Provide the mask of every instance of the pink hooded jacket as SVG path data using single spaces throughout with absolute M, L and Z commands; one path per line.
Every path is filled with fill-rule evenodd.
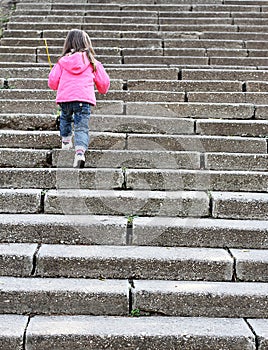
M 78 52 L 71 55 L 62 57 L 49 73 L 48 86 L 53 90 L 57 90 L 56 103 L 75 101 L 87 102 L 93 105 L 96 105 L 96 100 L 94 88 L 94 84 L 96 84 L 97 90 L 102 94 L 106 94 L 110 86 L 110 81 L 109 77 L 101 63 L 95 59 L 97 69 L 94 73 L 93 68 L 85 52 Z

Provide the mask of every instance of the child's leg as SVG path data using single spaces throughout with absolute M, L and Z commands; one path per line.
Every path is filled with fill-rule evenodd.
M 72 148 L 72 144 L 71 140 L 72 136 L 72 118 L 73 112 L 72 103 L 66 102 L 60 104 L 61 108 L 60 123 L 60 134 L 62 138 L 62 149 L 68 149 Z
M 84 152 L 88 149 L 89 141 L 89 121 L 91 110 L 91 104 L 84 102 L 74 102 L 74 134 L 75 146 L 76 154 L 74 163 L 74 167 L 83 167 L 85 162 Z

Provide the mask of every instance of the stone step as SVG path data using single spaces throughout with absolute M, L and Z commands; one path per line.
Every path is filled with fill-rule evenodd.
M 85 167 L 102 168 L 118 168 L 125 169 L 126 167 L 135 169 L 139 168 L 152 169 L 158 168 L 167 169 L 200 169 L 200 152 L 168 151 L 158 151 L 150 150 L 152 151 L 126 150 L 111 150 L 89 150 L 86 154 L 86 160 Z M 59 150 L 52 150 L 52 166 L 59 168 L 69 168 L 73 160 L 73 151 L 63 153 Z
M 221 32 L 212 31 L 210 32 L 208 31 L 201 34 L 201 38 L 204 39 L 228 40 L 238 40 L 251 41 L 255 41 L 266 40 L 268 36 L 267 32 L 265 30 L 261 31 L 261 28 L 260 31 L 256 32 L 244 32 L 240 31 L 236 32 L 228 32 L 226 33 L 225 31 Z M 240 29 L 239 27 L 238 30 Z
M 31 214 L 36 213 L 41 213 L 41 199 L 42 189 L 0 189 L 0 213 L 27 213 Z
M 0 245 L 0 260 L 1 270 L 0 274 L 3 276 L 11 276 L 30 277 L 34 270 L 34 277 L 69 277 L 126 279 L 131 278 L 146 279 L 185 280 L 232 281 L 233 269 L 234 260 L 226 250 L 222 249 L 198 248 L 152 247 L 109 246 L 49 245 L 45 244 L 38 248 L 37 244 L 4 243 Z
M 144 103 L 134 102 L 126 102 L 126 114 L 129 115 L 149 116 L 156 115 L 160 115 L 164 117 L 182 117 L 186 118 L 188 117 L 200 119 L 212 118 L 223 119 L 252 119 L 257 112 L 265 115 L 265 108 L 263 111 L 259 110 L 262 106 L 253 107 L 255 106 L 250 104 L 212 103 L 202 103 L 194 102 L 190 103 L 185 102 L 181 103 L 154 103 L 148 102 Z
M 255 336 L 243 319 L 203 318 L 164 317 L 156 316 L 145 317 L 137 318 L 124 317 L 78 316 L 57 316 L 51 317 L 41 316 L 37 316 L 31 319 L 26 333 L 26 346 L 32 350 L 43 349 L 74 349 L 77 345 L 77 338 L 80 345 L 88 349 L 103 349 L 107 347 L 112 350 L 132 348 L 137 349 L 141 346 L 145 349 L 151 350 L 154 349 L 162 350 L 175 348 L 194 349 L 203 349 L 208 348 L 217 350 L 224 349 L 235 350 L 238 348 L 251 350 L 255 349 Z M 266 339 L 261 341 L 264 346 L 259 350 L 264 350 L 267 343 L 267 338 L 265 328 L 266 320 L 250 320 L 254 325 L 253 329 L 262 337 Z M 15 316 L 8 316 L 2 316 L 5 324 L 10 324 Z M 19 328 L 18 326 L 17 337 L 19 337 Z M 25 323 L 22 323 L 21 328 L 23 329 Z M 23 322 L 20 318 L 18 322 Z M 22 331 L 20 335 L 22 338 Z
M 238 70 L 228 69 L 223 71 L 219 70 L 211 69 L 203 69 L 199 70 L 189 69 L 182 69 L 182 80 L 199 80 L 201 75 L 204 80 L 226 80 L 231 81 L 229 80 L 248 81 L 264 81 L 264 82 L 268 81 L 268 70 Z
M 135 169 L 133 170 L 126 168 L 126 184 L 127 188 L 137 190 L 162 190 L 166 192 L 169 191 L 183 190 L 212 191 L 237 191 L 241 192 L 242 201 L 244 200 L 242 192 L 259 192 L 263 193 L 268 192 L 267 184 L 268 176 L 267 172 L 230 171 L 204 170 L 175 170 Z M 83 187 L 82 180 L 79 186 Z M 13 184 L 7 182 L 9 187 Z M 38 186 L 38 180 L 35 185 Z M 4 174 L 1 176 L 5 179 Z
M 35 255 L 37 251 L 38 245 L 36 244 L 25 244 L 15 243 L 9 244 L 8 242 L 4 244 L 0 244 L 0 267 L 1 265 L 0 274 L 2 276 L 14 276 L 27 277 L 31 276 L 33 268 L 33 260 Z
M 190 135 L 187 137 L 183 136 L 163 135 L 151 134 L 153 135 L 145 134 L 128 134 L 128 150 L 167 150 L 176 151 L 181 150 L 181 151 L 216 152 L 225 152 L 228 150 L 233 153 L 267 153 L 267 146 L 266 139 L 260 139 L 245 137 L 232 137 L 230 138 L 222 136 L 194 136 Z
M 151 48 L 155 47 L 162 48 L 162 43 L 161 39 L 147 39 L 141 38 L 143 39 L 121 38 L 95 38 L 92 42 L 93 46 L 108 47 L 131 47 L 135 48 L 136 46 L 140 47 Z M 44 45 L 44 39 L 40 38 L 41 39 L 33 38 L 1 38 L 1 45 L 6 46 L 19 46 L 38 47 Z M 63 46 L 64 42 L 64 39 L 47 38 L 48 46 Z M 55 23 L 56 27 L 58 27 L 59 23 Z M 151 30 L 155 30 L 152 27 Z
M 223 40 L 209 39 L 209 40 L 201 38 L 187 38 L 168 38 L 164 40 L 164 48 L 166 49 L 183 48 L 203 48 L 210 49 L 214 48 L 223 49 L 223 48 L 230 49 L 244 49 L 246 44 L 245 42 L 243 46 L 243 40 L 227 40 L 229 39 Z
M 49 169 L 35 168 L 2 168 L 0 171 L 2 177 L 1 182 L 1 189 L 8 188 L 12 189 L 17 188 L 23 189 L 26 188 L 40 188 L 51 189 L 58 188 L 56 189 L 65 188 L 106 189 L 122 188 L 124 181 L 123 173 L 121 169 L 111 169 L 99 168 L 88 169 L 81 172 L 77 169 L 72 169 L 73 158 L 69 169 L 55 169 L 47 168 Z M 61 157 L 65 157 L 62 153 Z M 73 156 L 74 158 L 74 151 Z
M 129 244 L 130 238 L 133 245 L 148 246 L 174 246 L 222 248 L 229 247 L 243 249 L 267 249 L 267 227 L 268 221 L 262 220 L 245 220 L 202 218 L 146 217 L 131 216 L 127 217 L 121 216 L 72 215 L 24 214 L 0 214 L 1 243 L 42 243 L 46 244 L 119 245 Z M 132 233 L 127 232 L 127 222 L 132 218 Z
M 268 154 L 246 154 L 228 153 L 222 152 L 224 153 L 207 153 L 204 155 L 205 169 L 218 170 L 240 170 L 261 171 L 266 171 L 268 167 Z
M 71 159 L 68 169 L 16 168 L 4 168 L 0 169 L 1 183 L 1 188 L 11 189 L 15 188 L 24 189 L 22 188 L 69 189 L 88 189 L 93 190 L 97 189 L 102 190 L 123 189 L 125 188 L 133 190 L 170 191 L 182 190 L 199 191 L 229 191 L 252 192 L 267 192 L 267 172 L 200 170 L 140 169 L 130 169 L 122 167 L 121 169 L 95 168 L 84 169 L 82 172 L 72 168 L 74 154 Z M 128 163 L 126 161 L 123 166 L 128 167 Z M 61 157 L 65 157 L 62 152 Z
M 8 114 L 15 114 L 19 113 L 30 114 L 32 113 L 37 114 L 41 113 L 48 114 L 53 114 L 57 115 L 58 108 L 55 102 L 55 98 L 49 100 L 41 99 L 32 99 L 26 100 L 23 98 L 21 99 L 4 99 L 0 100 L 1 108 L 2 106 L 1 113 Z M 123 114 L 123 101 L 114 101 L 102 100 L 104 101 L 99 101 L 96 107 L 92 108 L 92 112 L 96 114 Z
M 260 350 L 265 350 L 265 346 L 266 348 L 268 344 L 268 340 L 267 329 L 268 323 L 266 319 L 249 319 L 248 322 L 250 326 L 254 331 L 255 335 L 256 333 L 258 345 L 259 343 L 260 345 Z
M 259 81 L 259 82 L 252 81 L 246 82 L 219 80 L 170 80 L 156 80 L 146 79 L 132 80 L 112 79 L 110 90 L 123 90 L 123 85 L 130 91 L 161 91 L 188 92 L 192 91 L 199 92 L 206 92 L 210 91 L 217 92 L 241 92 L 245 85 L 248 92 L 266 92 L 267 90 L 268 82 Z M 23 78 L 10 78 L 5 80 L 10 89 L 28 89 L 43 90 L 47 88 L 47 79 L 30 78 L 27 77 Z M 2 81 L 2 88 L 4 85 L 4 78 Z
M 241 249 L 240 250 L 236 249 L 231 249 L 230 251 L 235 260 L 236 266 L 236 275 L 238 280 L 245 281 L 257 281 L 268 282 L 268 276 L 267 272 L 268 270 L 267 266 L 268 262 L 268 254 L 267 250 L 263 250 Z
M 215 92 L 191 92 L 187 93 L 187 100 L 190 102 L 196 102 L 219 103 L 227 103 L 228 101 L 231 103 L 251 103 L 261 105 L 268 105 L 268 93 L 266 92 L 224 92 Z
M 205 192 L 189 191 L 172 191 L 168 192 L 158 191 L 125 191 L 115 190 L 111 191 L 103 190 L 82 190 L 78 189 L 74 190 L 65 189 L 61 190 L 50 190 L 46 193 L 44 203 L 44 212 L 47 214 L 77 214 L 112 215 L 121 215 L 162 216 L 178 216 L 205 217 L 209 215 L 209 197 Z M 4 190 L 10 191 L 14 194 L 14 190 Z
M 208 91 L 219 92 L 242 92 L 243 83 L 238 81 L 214 80 L 164 80 L 140 80 L 134 80 L 130 79 L 126 82 L 128 91 L 142 91 L 146 90 L 165 91 L 165 90 L 172 91 L 183 91 L 188 92 L 192 91 L 199 92 L 203 91 L 210 92 Z M 254 81 L 250 88 L 252 92 L 262 90 L 266 88 L 266 83 L 261 81 L 259 86 L 258 84 L 258 88 L 254 86 Z
M 9 130 L 0 130 L 0 148 L 23 148 L 29 149 L 33 148 L 38 149 L 44 149 L 61 148 L 61 143 L 60 139 L 59 132 L 53 131 L 31 131 Z M 91 132 L 90 149 L 99 149 L 97 150 L 105 149 L 116 149 L 121 150 L 125 149 L 126 134 L 120 133 L 105 133 Z
M 128 315 L 129 311 L 129 288 L 128 281 L 122 280 L 112 280 L 57 278 L 27 278 L 1 277 L 0 280 L 2 292 L 3 303 L 0 307 L 1 313 L 36 314 L 44 314 L 48 315 L 55 314 L 71 314 L 76 315 L 80 314 L 101 315 Z
M 28 324 L 28 317 L 20 315 L 0 315 L 0 345 L 2 349 L 9 350 L 17 350 L 21 348 L 21 344 L 23 344 L 24 334 Z
M 229 247 L 245 249 L 267 249 L 267 228 L 268 220 L 245 220 L 202 218 L 182 218 L 160 217 L 155 218 L 147 217 L 134 217 L 133 222 L 133 231 L 132 244 L 136 245 L 176 246 L 209 247 Z M 9 227 L 7 224 L 7 231 L 9 231 Z
M 0 219 L 1 242 L 20 243 L 38 243 L 73 244 L 121 245 L 125 245 L 127 240 L 126 236 L 127 218 L 123 216 L 115 216 L 75 215 L 56 215 L 38 214 L 34 215 L 28 214 L 0 214 L 1 220 Z
M 149 68 L 139 67 L 134 68 L 133 67 L 119 67 L 107 68 L 107 71 L 111 79 L 112 80 L 120 78 L 120 80 L 136 79 L 167 80 L 177 80 L 178 78 L 179 68 L 153 67 L 147 67 Z M 6 68 L 0 68 L 0 76 L 4 76 L 6 80 L 11 78 L 36 79 L 47 79 L 49 74 L 49 67 L 36 67 L 38 68 L 33 67 L 15 68 L 14 67 Z M 266 79 L 257 79 L 261 81 Z M 190 78 L 187 80 L 191 80 Z
M 224 120 L 224 121 L 216 119 L 212 120 L 202 119 L 204 120 L 196 120 L 196 133 L 204 135 L 215 135 L 238 136 L 244 136 L 265 137 L 268 133 L 268 121 L 254 120 L 256 121 L 250 120 L 252 121 L 246 120 Z
M 6 167 L 25 168 L 32 168 L 47 167 L 51 166 L 51 153 L 47 150 L 34 150 L 14 149 L 9 148 L 5 149 L 0 149 L 0 168 Z
M 35 276 L 40 277 L 54 277 L 58 276 L 65 277 L 103 278 L 122 279 L 132 278 L 145 279 L 158 279 L 171 280 L 175 279 L 190 280 L 229 281 L 232 279 L 233 269 L 233 258 L 224 249 L 193 248 L 157 247 L 103 246 L 75 246 L 53 245 L 42 245 L 37 254 L 36 259 L 36 271 Z M 7 263 L 7 268 L 3 271 L 9 274 L 9 267 Z M 16 256 L 16 249 L 13 254 Z M 5 244 L 3 250 L 5 253 Z M 8 247 L 12 247 L 11 243 Z M 12 253 L 11 248 L 8 248 Z
M 224 218 L 247 219 L 255 219 L 266 220 L 268 217 L 268 197 L 267 193 L 250 193 L 228 192 L 211 192 L 212 206 L 212 216 L 216 218 Z
M 224 317 L 233 318 L 237 317 L 256 318 L 267 318 L 268 314 L 267 298 L 268 288 L 268 283 L 232 282 L 182 281 L 152 281 L 135 280 L 133 290 L 133 307 L 140 310 L 141 315 L 148 315 L 159 314 L 169 316 L 206 317 Z M 169 305 L 173 305 L 172 309 Z

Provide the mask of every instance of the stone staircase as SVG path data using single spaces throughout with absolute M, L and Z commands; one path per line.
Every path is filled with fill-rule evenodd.
M 267 153 L 268 117 L 268 0 L 184 0 L 178 1 L 146 0 L 110 1 L 19 0 L 0 40 L 0 268 L 0 348 L 4 350 L 129 349 L 268 350 L 268 157 Z M 90 148 L 87 154 L 86 169 L 72 169 L 73 151 L 60 151 L 60 144 L 55 93 L 47 88 L 49 69 L 44 43 L 46 38 L 53 63 L 59 58 L 65 36 L 71 28 L 85 29 L 91 37 L 99 59 L 105 66 L 111 78 L 111 88 L 107 95 L 99 96 L 90 121 Z

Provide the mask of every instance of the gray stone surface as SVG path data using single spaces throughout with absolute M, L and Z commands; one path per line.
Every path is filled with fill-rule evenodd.
M 30 276 L 33 268 L 33 258 L 37 248 L 37 244 L 34 244 L 4 243 L 0 245 L 0 275 L 7 276 Z
M 209 152 L 222 152 L 251 153 L 266 153 L 267 148 L 266 139 L 257 139 L 245 137 L 235 137 L 213 136 L 197 136 L 169 135 L 151 134 L 130 134 L 128 137 L 128 149 L 133 150 L 157 150 L 186 151 Z
M 268 302 L 267 298 L 268 288 L 268 284 L 264 283 L 258 283 L 242 282 L 236 283 L 232 282 L 182 281 L 141 281 L 135 280 L 133 289 L 134 297 L 134 302 L 133 307 L 140 309 L 142 314 L 153 314 L 157 313 L 161 315 L 203 317 L 236 317 L 267 318 L 268 314 Z
M 216 218 L 222 218 L 245 219 L 257 219 L 264 220 L 268 218 L 268 193 L 250 193 L 228 192 L 211 192 L 212 204 L 212 216 Z
M 151 217 L 136 217 L 133 222 L 133 244 L 138 245 L 176 246 L 209 247 L 225 247 L 246 248 L 267 249 L 268 245 L 268 221 L 252 220 L 235 220 L 203 218 L 181 218 L 161 217 L 157 218 Z
M 184 190 L 191 190 L 202 191 L 206 190 L 215 191 L 233 191 L 264 192 L 268 192 L 267 183 L 268 175 L 266 171 L 260 172 L 236 171 L 186 170 L 163 170 L 147 169 L 149 170 L 139 169 L 136 170 L 128 169 L 126 171 L 126 181 L 127 187 L 136 190 L 163 190 L 167 191 Z
M 26 328 L 28 320 L 28 316 L 14 315 L 0 315 L 0 345 L 1 349 L 6 350 L 21 350 L 23 342 L 24 332 Z
M 155 115 L 160 115 L 164 117 L 178 117 L 211 118 L 236 119 L 250 119 L 254 113 L 254 109 L 253 105 L 247 104 L 233 104 L 193 103 L 151 103 L 127 102 L 126 105 L 126 113 L 129 115 L 142 115 L 146 116 Z M 189 75 L 188 79 L 191 79 Z
M 139 168 L 182 169 L 200 169 L 200 154 L 197 152 L 169 151 L 147 151 L 139 150 L 141 151 L 133 150 L 91 150 L 87 152 L 87 162 L 85 163 L 85 167 L 108 168 Z M 52 165 L 55 167 L 69 167 L 73 159 L 73 152 L 65 152 L 64 157 L 60 157 L 60 151 L 56 150 L 52 150 Z
M 210 280 L 219 280 L 217 281 L 231 280 L 233 271 L 233 259 L 224 249 L 192 248 L 156 247 L 145 247 L 97 246 L 71 246 L 49 245 L 42 245 L 37 256 L 37 268 L 36 275 L 44 277 L 53 277 L 59 275 L 65 277 L 84 277 L 97 278 L 101 276 L 108 278 L 120 278 L 157 279 Z
M 236 275 L 239 280 L 248 281 L 255 281 L 268 282 L 268 250 L 261 250 L 243 249 L 237 250 L 239 249 L 230 249 L 231 252 L 235 259 L 236 263 Z
M 0 281 L 3 299 L 0 305 L 0 313 L 39 314 L 69 314 L 114 315 L 127 315 L 129 306 L 128 303 L 128 281 L 121 280 L 76 279 L 66 278 L 68 279 L 59 278 L 23 278 L 1 277 Z
M 126 231 L 127 219 L 122 216 L 105 216 L 83 215 L 49 215 L 39 214 L 33 215 L 23 214 L 19 215 L 5 214 L 0 214 L 0 232 L 1 242 L 23 242 L 28 243 L 37 242 L 61 244 L 87 244 L 122 245 L 126 244 Z
M 268 121 L 254 121 L 242 120 L 244 121 L 238 120 L 227 120 L 223 121 L 219 120 L 203 120 L 197 120 L 196 125 L 196 130 L 197 134 L 208 135 L 215 135 L 238 136 L 248 136 L 265 137 L 268 133 Z
M 205 153 L 205 168 L 213 170 L 213 169 L 218 170 L 222 169 L 229 170 L 239 170 L 260 171 L 266 171 L 268 167 L 268 154 L 248 154 L 226 153 Z
M 122 215 L 163 216 L 189 216 L 200 217 L 209 215 L 209 198 L 205 192 L 184 191 L 172 191 L 168 192 L 158 191 L 120 191 L 116 190 L 112 191 L 104 190 L 63 190 L 51 190 L 47 192 L 45 200 L 45 213 L 50 214 L 82 214 L 111 215 Z
M 149 350 L 157 349 L 161 350 L 182 348 L 186 350 L 195 350 L 199 349 L 206 350 L 212 349 L 219 350 L 235 350 L 239 349 L 251 350 L 255 350 L 254 336 L 244 321 L 240 319 L 214 319 L 204 318 L 156 317 L 156 316 L 137 318 L 113 317 L 89 317 L 91 316 L 47 317 L 37 316 L 31 320 L 28 328 L 27 335 L 26 344 L 29 349 L 36 350 L 41 348 L 63 350 L 68 348 L 83 349 L 103 349 L 107 348 L 115 350 L 120 349 L 129 349 L 134 350 L 139 348 Z
M 121 169 L 86 169 L 82 171 L 72 168 L 74 155 L 72 153 L 72 160 L 69 164 L 70 169 L 50 169 L 52 168 L 44 169 L 14 169 L 10 168 L 6 169 L 0 169 L 0 175 L 2 182 L 2 188 L 43 188 L 47 189 L 64 188 L 79 189 L 83 188 L 88 189 L 106 189 L 121 188 L 124 181 L 122 171 Z M 64 152 L 60 152 L 60 157 L 64 157 Z
M 0 189 L 0 213 L 36 213 L 40 212 L 41 198 L 41 190 L 36 189 Z
M 9 148 L 3 149 L 3 147 L 0 151 L 0 166 L 2 167 L 23 168 L 27 168 L 46 167 L 48 164 L 49 150 L 31 150 L 13 149 Z
M 268 320 L 266 319 L 249 319 L 248 322 L 251 326 L 253 329 L 255 334 L 257 335 L 259 350 L 264 350 L 267 348 L 268 344 Z

